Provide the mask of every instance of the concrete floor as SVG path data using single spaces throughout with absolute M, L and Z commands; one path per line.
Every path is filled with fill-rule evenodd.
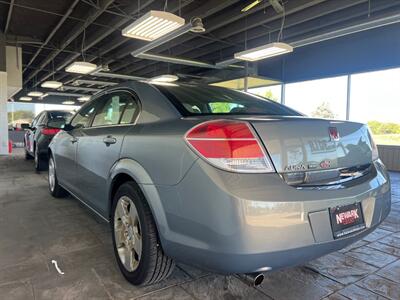
M 128 284 L 120 274 L 114 259 L 108 225 L 102 223 L 94 217 L 73 198 L 54 199 L 48 194 L 46 174 L 35 174 L 32 161 L 24 161 L 21 151 L 17 151 L 13 156 L 0 158 L 0 299 L 193 299 L 336 299 L 400 299 L 400 173 L 391 173 L 393 185 L 393 201 L 392 212 L 386 221 L 375 232 L 348 248 L 311 262 L 307 266 L 293 268 L 268 274 L 263 284 L 257 288 L 251 288 L 234 276 L 221 276 L 207 273 L 187 266 L 179 265 L 169 279 L 161 283 L 150 287 L 138 288 Z M 56 260 L 64 275 L 59 275 L 51 261 Z

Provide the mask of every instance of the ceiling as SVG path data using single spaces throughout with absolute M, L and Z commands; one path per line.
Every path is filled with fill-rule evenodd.
M 188 22 L 194 17 L 201 17 L 206 30 L 203 34 L 189 32 L 153 49 L 153 53 L 199 60 L 212 64 L 231 58 L 235 52 L 277 40 L 278 34 L 283 23 L 282 41 L 296 41 L 374 18 L 400 13 L 400 0 L 283 0 L 285 11 L 284 23 L 282 13 L 277 13 L 268 0 L 264 0 L 258 5 L 246 12 L 240 12 L 244 7 L 254 1 L 232 0 L 223 1 L 217 0 L 53 0 L 0 0 L 0 29 L 5 33 L 8 44 L 21 46 L 23 59 L 23 80 L 24 90 L 16 96 L 20 96 L 46 80 L 61 80 L 67 87 L 65 92 L 75 94 L 92 94 L 105 86 L 92 83 L 82 83 L 77 86 L 72 84 L 76 79 L 120 82 L 121 79 L 72 74 L 65 72 L 65 67 L 76 60 L 82 60 L 82 54 L 86 61 L 108 66 L 109 72 L 149 78 L 166 73 L 178 74 L 183 80 L 194 80 L 221 81 L 244 75 L 245 68 L 222 69 L 203 68 L 136 58 L 129 53 L 143 46 L 149 42 L 127 38 L 121 35 L 122 29 L 150 10 L 165 10 L 181 16 Z M 64 98 L 55 95 L 37 101 L 59 102 Z

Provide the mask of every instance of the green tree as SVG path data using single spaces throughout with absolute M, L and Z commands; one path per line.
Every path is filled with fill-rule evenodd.
M 374 135 L 375 134 L 379 135 L 386 134 L 400 134 L 400 124 L 392 123 L 387 123 L 376 121 L 370 121 L 369 120 L 368 125 Z
M 335 117 L 335 115 L 331 109 L 329 103 L 324 101 L 311 113 L 311 116 L 316 117 L 323 118 L 334 119 Z
M 226 113 L 230 112 L 232 104 L 231 103 L 223 102 L 214 102 L 209 104 L 213 113 Z
M 255 94 L 273 101 L 278 102 L 278 97 L 273 94 L 271 90 L 261 90 L 256 91 L 252 90 L 249 90 L 249 92 Z
M 260 95 L 270 100 L 272 100 L 276 102 L 278 102 L 278 98 L 273 94 L 271 90 L 266 90 L 263 95 Z

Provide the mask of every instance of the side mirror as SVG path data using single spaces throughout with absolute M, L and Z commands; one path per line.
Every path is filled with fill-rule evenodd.
M 20 127 L 21 125 L 21 129 L 25 130 L 30 129 L 30 124 L 28 123 L 21 123 Z
M 67 123 L 63 125 L 62 130 L 69 132 L 67 131 L 71 131 L 75 128 L 69 123 Z

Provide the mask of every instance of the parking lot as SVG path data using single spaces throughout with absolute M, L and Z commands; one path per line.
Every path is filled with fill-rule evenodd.
M 348 248 L 313 261 L 306 265 L 267 274 L 263 284 L 257 288 L 249 287 L 236 276 L 223 276 L 209 273 L 180 264 L 169 279 L 156 285 L 142 288 L 133 286 L 126 282 L 119 271 L 114 258 L 109 227 L 96 218 L 76 200 L 70 197 L 61 200 L 52 198 L 48 193 L 46 173 L 37 174 L 32 171 L 33 162 L 24 160 L 22 151 L 17 150 L 12 156 L 0 158 L 0 291 L 1 299 L 203 299 L 364 299 L 400 299 L 400 173 L 391 173 L 393 201 L 391 213 L 378 229 L 364 239 Z M 63 275 L 58 273 L 52 261 L 56 261 Z

